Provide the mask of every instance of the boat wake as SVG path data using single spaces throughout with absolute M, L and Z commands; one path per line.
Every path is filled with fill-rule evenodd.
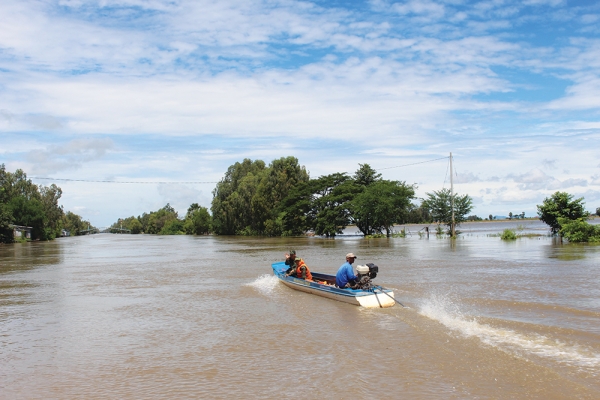
M 263 294 L 267 295 L 271 294 L 278 284 L 279 280 L 276 276 L 267 274 L 262 275 L 252 282 L 248 283 L 244 285 L 256 289 Z
M 553 359 L 559 362 L 581 367 L 595 369 L 600 367 L 600 354 L 594 352 L 579 345 L 572 345 L 538 334 L 523 334 L 510 329 L 497 328 L 478 322 L 476 318 L 464 316 L 458 305 L 450 299 L 444 296 L 433 295 L 421 305 L 419 312 L 422 315 L 439 322 L 446 327 L 467 337 L 477 337 L 484 343 L 506 352 L 525 356 L 533 354 L 541 357 Z

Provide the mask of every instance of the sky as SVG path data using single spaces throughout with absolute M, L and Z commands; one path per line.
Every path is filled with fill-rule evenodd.
M 188 0 L 1 0 L 0 11 L 0 160 L 9 172 L 21 168 L 36 184 L 56 184 L 64 190 L 60 204 L 102 228 L 122 218 L 156 210 L 169 203 L 183 216 L 192 202 L 210 208 L 213 190 L 230 165 L 247 158 L 269 162 L 280 157 L 295 156 L 314 178 L 336 172 L 354 173 L 365 162 L 383 174 L 383 178 L 415 184 L 418 199 L 433 191 L 450 187 L 449 154 L 453 155 L 454 192 L 473 197 L 475 215 L 536 214 L 536 206 L 557 190 L 584 197 L 587 210 L 595 211 L 600 201 L 600 2 L 560 0 L 502 0 L 480 1 L 446 0 L 396 1 Z M 105 183 L 92 181 L 139 182 L 145 183 Z

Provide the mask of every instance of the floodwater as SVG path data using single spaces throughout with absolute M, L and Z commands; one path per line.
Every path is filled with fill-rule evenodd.
M 420 399 L 600 399 L 600 245 L 565 244 L 544 235 L 505 243 L 497 237 L 468 233 L 458 240 L 418 236 L 415 228 L 409 237 L 388 239 L 336 238 L 263 238 L 120 235 L 103 234 L 44 242 L 0 246 L 0 399 L 64 399 L 247 398 L 289 398 L 362 399 L 382 397 Z M 375 262 L 381 269 L 375 283 L 391 288 L 406 308 L 367 309 L 292 290 L 273 278 L 270 266 L 292 247 L 314 271 L 334 273 L 350 250 L 358 255 L 357 263 Z

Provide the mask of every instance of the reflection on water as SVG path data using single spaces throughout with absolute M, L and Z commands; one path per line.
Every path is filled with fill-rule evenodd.
M 0 274 L 17 270 L 32 268 L 38 266 L 44 265 L 59 264 L 62 260 L 62 247 L 58 240 L 51 242 L 38 242 L 20 243 L 9 245 L 4 245 L 0 244 Z
M 600 243 L 569 243 L 561 241 L 560 238 L 552 238 L 552 246 L 547 246 L 547 258 L 556 258 L 563 261 L 579 260 L 587 258 L 596 259 L 600 258 Z
M 0 247 L 0 374 L 1 398 L 198 398 L 202 397 L 329 398 L 385 396 L 415 398 L 600 398 L 600 291 L 599 246 L 565 244 L 548 237 L 522 238 L 512 243 L 478 234 L 453 240 L 421 237 L 365 239 L 357 237 L 259 238 L 128 235 L 99 235 Z M 335 273 L 349 251 L 358 255 L 357 264 L 375 262 L 381 269 L 376 283 L 390 288 L 408 308 L 364 309 L 285 288 L 272 274 L 270 264 L 294 248 L 314 272 Z

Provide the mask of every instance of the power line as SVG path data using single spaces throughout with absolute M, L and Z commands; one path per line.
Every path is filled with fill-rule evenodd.
M 56 181 L 79 182 L 105 183 L 130 184 L 215 184 L 220 182 L 198 181 L 142 181 L 121 181 L 99 180 L 70 179 L 60 178 L 38 177 L 30 177 L 30 179 L 52 180 Z
M 419 162 L 408 164 L 390 167 L 382 168 L 378 169 L 378 171 L 383 170 L 397 168 L 409 166 L 426 163 L 450 158 L 447 156 L 445 157 L 443 157 L 435 159 Z

